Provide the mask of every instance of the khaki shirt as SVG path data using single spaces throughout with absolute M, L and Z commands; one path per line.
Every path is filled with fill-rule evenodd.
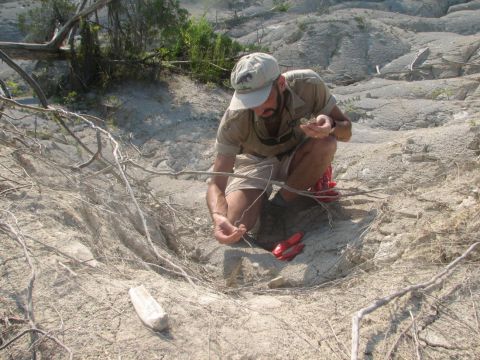
M 277 137 L 271 137 L 266 128 L 263 119 L 256 116 L 252 110 L 246 109 L 232 111 L 228 109 L 224 114 L 218 129 L 215 148 L 218 153 L 224 155 L 250 154 L 262 157 L 270 157 L 285 153 L 293 149 L 304 139 L 305 135 L 299 127 L 301 118 L 311 118 L 322 114 L 329 115 L 336 103 L 336 101 L 318 74 L 311 70 L 295 70 L 284 73 L 287 85 L 285 92 L 286 105 L 280 115 L 281 121 Z

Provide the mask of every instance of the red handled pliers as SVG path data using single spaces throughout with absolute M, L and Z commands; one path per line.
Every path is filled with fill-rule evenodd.
M 301 243 L 300 242 L 304 235 L 302 231 L 295 233 L 286 240 L 282 241 L 276 246 L 272 252 L 272 254 L 280 260 L 290 261 L 298 254 L 303 250 L 305 244 Z

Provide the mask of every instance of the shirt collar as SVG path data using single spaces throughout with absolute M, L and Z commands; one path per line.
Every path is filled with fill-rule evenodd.
M 296 93 L 292 91 L 288 84 L 286 84 L 286 87 L 285 92 L 288 93 L 288 97 L 285 93 L 287 100 L 286 107 L 289 111 L 291 114 L 295 114 L 297 108 L 301 107 L 305 105 L 305 103 Z

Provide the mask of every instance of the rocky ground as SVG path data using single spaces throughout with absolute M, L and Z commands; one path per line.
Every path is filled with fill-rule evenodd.
M 291 262 L 281 262 L 254 244 L 244 242 L 235 246 L 220 246 L 213 239 L 204 199 L 206 174 L 215 156 L 213 149 L 216 127 L 231 94 L 224 90 L 197 83 L 184 76 L 166 74 L 153 83 L 123 83 L 105 93 L 90 93 L 83 104 L 74 104 L 74 111 L 100 116 L 98 132 L 84 119 L 66 117 L 66 124 L 79 141 L 55 120 L 55 112 L 41 113 L 6 103 L 1 118 L 0 176 L 1 282 L 0 359 L 31 359 L 30 334 L 8 343 L 31 326 L 23 320 L 32 313 L 37 327 L 37 356 L 48 359 L 74 358 L 97 359 L 347 359 L 351 357 L 352 316 L 361 309 L 404 288 L 431 280 L 480 239 L 480 78 L 479 1 L 409 1 L 341 2 L 325 7 L 324 2 L 296 1 L 288 12 L 259 15 L 271 4 L 245 9 L 237 26 L 225 30 L 241 42 L 266 45 L 286 69 L 312 67 L 327 81 L 342 107 L 354 121 L 352 141 L 340 144 L 333 166 L 341 200 L 321 205 L 306 197 L 261 230 L 260 237 L 279 239 L 298 230 L 305 231 L 305 250 Z M 428 359 L 479 359 L 480 254 L 477 247 L 435 286 L 407 292 L 362 318 L 359 358 Z M 128 289 L 143 284 L 169 314 L 169 328 L 159 334 L 143 327 L 129 300 Z M 15 74 L 5 67 L 0 68 L 1 80 L 15 79 Z M 95 152 L 101 147 L 102 157 L 86 164 L 93 156 L 82 145 Z M 2 1 L 1 16 L 17 2 Z

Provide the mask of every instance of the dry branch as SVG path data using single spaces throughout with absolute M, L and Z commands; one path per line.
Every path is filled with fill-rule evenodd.
M 129 159 L 125 159 L 118 163 L 119 167 L 128 163 L 150 174 L 170 176 L 176 178 L 183 175 L 201 175 L 224 176 L 253 179 L 259 180 L 265 182 L 266 186 L 273 185 L 280 187 L 297 194 L 315 199 L 318 195 L 330 191 L 329 189 L 317 192 L 317 194 L 307 191 L 298 190 L 290 187 L 283 182 L 279 181 L 243 175 L 225 172 L 198 171 L 192 170 L 184 170 L 176 172 L 166 171 L 155 171 L 142 166 Z M 73 117 L 81 120 L 87 123 L 91 128 L 98 129 L 112 139 L 109 132 L 96 126 L 93 122 L 99 124 L 103 123 L 103 120 L 91 115 L 78 114 L 49 106 L 47 109 L 43 109 L 28 105 L 21 104 L 13 100 L 0 96 L 0 100 L 3 100 L 8 103 L 18 107 L 33 111 L 38 111 L 46 113 L 52 113 L 57 116 L 60 123 L 75 140 L 91 155 L 95 156 L 96 154 L 83 144 L 79 138 L 70 130 L 61 117 Z M 383 190 L 381 187 L 375 189 L 345 193 L 341 193 L 342 198 L 359 195 L 366 194 Z M 337 198 L 337 196 L 321 195 L 325 198 Z M 95 158 L 102 162 L 100 154 Z M 99 172 L 108 171 L 104 169 Z M 338 187 L 337 190 L 343 190 Z
M 289 191 L 305 197 L 315 198 L 318 196 L 309 191 L 304 191 L 295 189 L 285 184 L 284 182 L 257 177 L 250 176 L 226 172 L 200 171 L 192 170 L 182 170 L 177 172 L 169 171 L 157 171 L 146 168 L 129 159 L 126 162 L 150 174 L 170 176 L 176 178 L 183 175 L 200 175 L 223 176 L 258 180 L 264 182 L 266 187 L 270 184 L 283 188 Z M 382 188 L 377 188 L 375 189 L 341 194 L 342 197 L 352 196 L 376 192 L 384 189 Z M 330 191 L 330 189 L 319 191 L 316 194 L 321 194 Z M 338 198 L 335 196 L 321 195 L 325 198 Z M 343 189 L 338 187 L 338 191 Z
M 37 107 L 28 105 L 21 104 L 11 99 L 5 98 L 7 97 L 0 96 L 0 100 L 3 100 L 5 103 L 36 112 L 51 114 L 55 117 L 58 122 L 68 133 L 85 151 L 93 156 L 97 160 L 106 166 L 107 164 L 112 165 L 113 164 L 101 158 L 101 153 L 90 150 L 76 135 L 67 125 L 63 119 L 63 117 L 70 118 L 68 117 L 80 118 L 90 126 L 97 127 L 93 124 L 93 120 L 96 123 L 103 123 L 102 120 L 91 115 L 85 115 L 80 116 L 76 113 L 72 113 L 59 109 L 49 106 L 42 108 Z M 86 119 L 92 119 L 90 121 Z
M 48 103 L 45 95 L 41 88 L 35 80 L 29 75 L 17 64 L 4 52 L 0 48 L 0 59 L 1 59 L 21 76 L 33 89 L 37 95 L 43 107 L 48 108 Z
M 56 343 L 64 349 L 69 353 L 69 359 L 72 360 L 73 358 L 73 352 L 59 340 L 55 337 L 49 334 L 42 330 L 35 328 L 30 328 L 32 329 L 27 329 L 22 332 L 6 342 L 6 343 L 1 346 L 0 345 L 0 350 L 4 350 L 7 347 L 26 334 L 31 333 L 39 333 L 43 335 L 45 337 L 50 339 Z
M 27 290 L 27 299 L 25 304 L 27 320 L 30 325 L 30 329 L 25 330 L 21 333 L 8 341 L 0 347 L 1 351 L 23 336 L 28 333 L 31 333 L 32 351 L 33 358 L 36 358 L 35 353 L 35 344 L 37 340 L 36 333 L 40 333 L 45 337 L 50 339 L 66 350 L 69 354 L 69 359 L 73 359 L 73 354 L 71 350 L 60 341 L 58 339 L 42 330 L 38 329 L 35 320 L 33 308 L 33 292 L 34 282 L 36 278 L 36 272 L 25 241 L 21 233 L 18 231 L 11 225 L 0 220 L 0 228 L 17 242 L 21 245 L 27 262 L 31 270 L 29 282 Z M 10 212 L 6 211 L 9 214 L 14 217 L 17 229 L 18 227 L 16 218 Z
M 61 46 L 71 29 L 82 19 L 113 1 L 114 0 L 99 0 L 86 9 L 77 13 L 70 19 L 67 22 L 49 42 L 45 44 L 22 43 L 8 42 L 0 42 L 0 49 L 4 50 L 10 57 L 17 59 L 35 60 L 48 59 L 66 59 L 69 54 L 69 48 L 62 48 Z
M 32 329 L 36 329 L 36 327 L 33 307 L 33 290 L 34 284 L 36 277 L 36 272 L 28 250 L 25 241 L 21 235 L 12 225 L 5 223 L 2 220 L 0 223 L 0 229 L 1 229 L 15 240 L 22 247 L 25 257 L 30 269 L 30 276 L 27 289 L 27 297 L 25 306 L 26 314 L 29 323 Z M 34 332 L 32 332 L 31 337 L 32 345 L 36 340 L 36 336 Z M 35 349 L 33 349 L 33 356 L 35 359 Z
M 124 163 L 123 157 L 120 151 L 120 147 L 118 143 L 111 134 L 110 132 L 97 126 L 85 116 L 72 112 L 61 109 L 57 109 L 50 106 L 46 109 L 20 104 L 17 102 L 0 96 L 0 99 L 6 101 L 11 104 L 34 111 L 54 114 L 61 123 L 78 142 L 87 150 L 92 154 L 93 154 L 73 133 L 66 125 L 63 120 L 63 118 L 74 118 L 82 121 L 87 124 L 93 129 L 105 135 L 112 144 L 114 161 L 120 174 L 120 178 L 127 188 L 128 192 L 141 220 L 147 242 L 157 258 L 164 263 L 173 268 L 179 271 L 190 284 L 194 285 L 191 277 L 186 273 L 184 269 L 177 265 L 172 261 L 159 253 L 154 245 L 149 232 L 146 220 L 135 196 L 123 167 Z M 99 118 L 98 123 L 102 122 Z
M 186 273 L 184 269 L 171 260 L 160 254 L 152 242 L 145 218 L 131 187 L 124 169 L 125 164 L 129 163 L 143 169 L 147 172 L 159 175 L 167 175 L 176 177 L 183 174 L 205 174 L 217 176 L 226 176 L 243 177 L 240 175 L 229 173 L 198 171 L 183 171 L 175 173 L 167 172 L 158 172 L 146 169 L 130 160 L 124 159 L 119 145 L 110 132 L 96 125 L 104 122 L 100 119 L 89 115 L 83 115 L 50 106 L 44 109 L 32 106 L 20 104 L 13 100 L 0 96 L 0 99 L 12 105 L 32 111 L 45 113 L 54 115 L 71 136 L 75 138 L 84 149 L 94 156 L 92 159 L 100 156 L 100 146 L 96 155 L 84 145 L 66 125 L 63 119 L 77 119 L 87 124 L 93 129 L 102 134 L 109 140 L 113 148 L 113 153 L 114 163 L 111 163 L 112 167 L 116 167 L 120 173 L 115 175 L 125 184 L 128 193 L 140 217 L 145 236 L 149 246 L 157 258 L 164 264 L 182 274 L 185 279 L 193 285 L 192 277 Z M 306 191 L 299 191 L 289 187 L 282 182 L 272 181 L 262 179 L 267 185 L 270 183 L 285 188 L 290 191 L 295 192 L 303 196 L 314 197 L 313 193 Z M 379 189 L 365 191 L 352 194 L 342 194 L 342 196 L 348 196 L 375 191 Z M 164 234 L 160 233 L 161 237 Z
M 100 133 L 97 129 L 96 133 L 97 145 L 97 150 L 90 159 L 86 162 L 78 165 L 73 168 L 77 169 L 81 169 L 88 166 L 89 165 L 95 160 L 98 160 L 101 155 L 102 145 Z
M 400 297 L 410 292 L 421 290 L 427 291 L 431 289 L 444 279 L 444 277 L 448 276 L 456 265 L 467 257 L 480 243 L 480 242 L 476 242 L 469 247 L 463 254 L 452 262 L 442 271 L 434 276 L 428 281 L 418 284 L 408 286 L 394 293 L 382 298 L 378 299 L 370 305 L 358 311 L 352 318 L 352 345 L 351 360 L 358 360 L 360 320 L 366 315 L 387 304 L 392 300 L 398 297 Z
M 418 332 L 415 319 L 411 311 L 409 312 L 412 320 L 412 331 L 413 337 L 415 344 L 415 348 L 416 356 L 417 360 L 421 360 L 422 359 L 420 351 L 420 346 L 418 336 Z

